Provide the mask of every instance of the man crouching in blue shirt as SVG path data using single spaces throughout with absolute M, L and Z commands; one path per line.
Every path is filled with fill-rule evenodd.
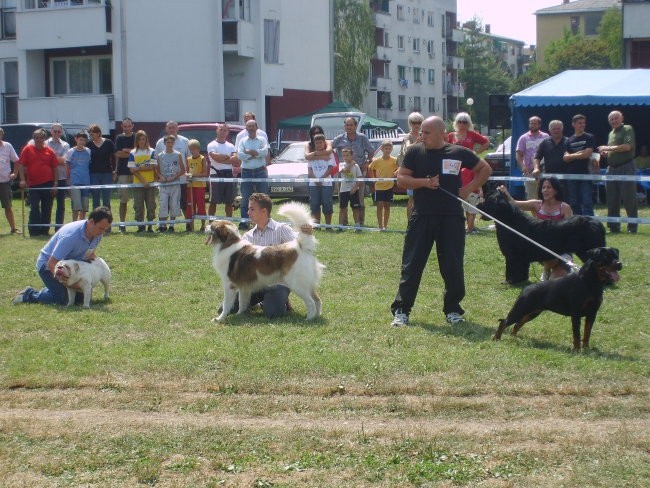
M 90 212 L 88 219 L 72 222 L 65 225 L 58 230 L 41 250 L 36 263 L 36 269 L 46 287 L 39 291 L 29 286 L 17 294 L 12 300 L 12 304 L 27 303 L 33 303 L 66 305 L 68 300 L 67 289 L 54 276 L 55 265 L 60 261 L 69 259 L 76 260 L 91 261 L 96 258 L 95 251 L 101 240 L 103 235 L 111 226 L 113 217 L 109 208 L 101 206 Z M 77 300 L 83 294 L 77 293 Z

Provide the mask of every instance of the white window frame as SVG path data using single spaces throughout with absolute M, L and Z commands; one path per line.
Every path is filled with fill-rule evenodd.
M 419 53 L 420 51 L 420 38 L 416 37 L 414 37 L 412 42 L 413 52 Z
M 397 19 L 402 21 L 405 20 L 404 7 L 403 5 L 397 5 L 396 15 Z
M 108 95 L 112 94 L 112 90 L 108 93 L 100 93 L 100 80 L 99 61 L 108 59 L 111 63 L 111 76 L 112 78 L 112 56 L 108 55 L 86 56 L 75 56 L 50 58 L 49 62 L 50 74 L 50 91 L 53 96 L 97 95 Z M 74 93 L 70 91 L 70 61 L 78 61 L 81 60 L 86 61 L 91 60 L 91 78 L 92 88 L 90 92 L 84 92 Z M 55 91 L 55 82 L 54 63 L 63 61 L 66 62 L 66 91 L 62 93 Z M 111 88 L 113 84 L 111 79 Z
M 398 110 L 401 111 L 405 111 L 406 109 L 406 99 L 405 95 L 398 95 Z
M 401 51 L 403 51 L 405 50 L 405 46 L 404 37 L 403 35 L 398 35 L 397 38 L 397 49 Z
M 421 68 L 417 67 L 414 67 L 413 70 L 413 79 L 414 83 L 421 83 Z
M 429 69 L 428 72 L 428 82 L 431 84 L 435 84 L 435 69 Z

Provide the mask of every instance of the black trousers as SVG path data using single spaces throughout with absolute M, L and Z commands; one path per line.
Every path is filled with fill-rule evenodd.
M 464 274 L 464 268 L 465 226 L 464 217 L 460 215 L 413 215 L 410 220 L 405 238 L 403 251 L 401 276 L 398 291 L 395 299 L 391 306 L 392 313 L 401 308 L 402 313 L 409 314 L 415 302 L 423 272 L 435 242 L 439 269 L 444 282 L 445 288 L 443 296 L 443 312 L 446 314 L 454 312 L 462 315 L 464 311 L 459 304 L 465 295 Z

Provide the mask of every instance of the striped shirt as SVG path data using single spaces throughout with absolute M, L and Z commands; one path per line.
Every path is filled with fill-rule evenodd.
M 256 226 L 244 234 L 243 238 L 252 244 L 262 246 L 268 246 L 282 244 L 294 240 L 296 235 L 289 225 L 277 222 L 270 218 L 269 221 L 263 231 Z

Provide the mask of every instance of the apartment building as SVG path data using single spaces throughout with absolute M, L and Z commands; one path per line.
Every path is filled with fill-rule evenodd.
M 458 49 L 464 38 L 463 32 L 457 28 L 455 0 L 370 0 L 375 26 L 375 53 L 372 60 L 370 90 L 363 109 L 381 118 L 397 122 L 406 130 L 408 113 L 419 110 L 424 116 L 435 115 L 449 117 L 458 111 L 459 101 L 464 96 L 462 87 L 458 80 L 458 71 L 464 68 L 464 60 L 457 55 Z
M 331 0 L 308 2 L 301 0 L 192 0 L 183 2 L 165 0 L 0 0 L 0 92 L 2 96 L 2 122 L 57 121 L 85 123 L 96 122 L 107 131 L 127 115 L 133 118 L 139 127 L 157 127 L 171 119 L 183 122 L 241 120 L 244 111 L 256 112 L 261 125 L 272 131 L 277 120 L 323 106 L 332 100 Z M 319 20 L 305 23 L 306 18 Z

